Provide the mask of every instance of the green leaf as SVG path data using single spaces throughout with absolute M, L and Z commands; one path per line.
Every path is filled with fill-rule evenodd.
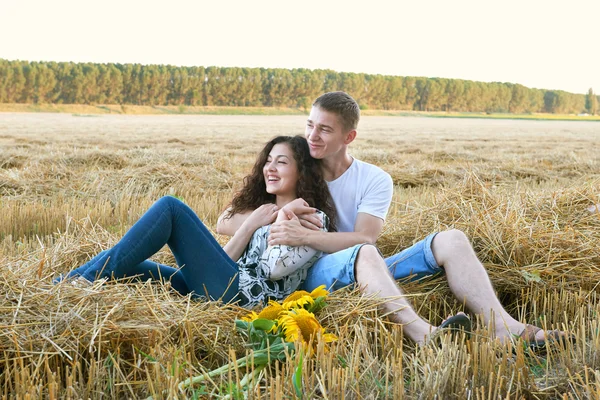
M 320 296 L 315 299 L 313 304 L 312 304 L 308 307 L 308 311 L 314 313 L 318 312 L 326 306 L 326 301 L 325 303 L 326 297 L 324 296 Z
M 256 329 L 253 324 L 250 324 L 248 344 L 255 350 L 261 349 L 265 347 L 264 345 L 268 339 L 268 333 L 261 329 Z
M 302 398 L 303 398 L 302 381 L 303 356 L 303 352 L 301 350 L 299 353 L 299 360 L 298 365 L 295 370 L 292 378 L 293 386 L 294 386 L 297 397 Z
M 249 323 L 247 321 L 239 320 L 235 320 L 235 325 L 238 330 L 245 332 L 247 331 L 249 327 Z
M 135 348 L 137 352 L 143 356 L 143 357 L 151 362 L 157 362 L 157 360 L 153 357 L 151 355 L 147 354 L 139 349 L 137 348 Z
M 524 270 L 520 270 L 521 275 L 522 275 L 527 283 L 534 282 L 539 283 L 543 282 L 540 275 L 540 271 L 538 270 L 534 270 L 528 271 Z
M 191 398 L 195 400 L 198 400 L 206 397 L 202 397 L 200 396 L 205 396 L 209 394 L 209 393 L 207 390 L 205 385 L 201 385 L 199 388 L 195 389 L 193 389 Z
M 252 325 L 255 329 L 260 330 L 267 332 L 271 330 L 275 324 L 275 322 L 271 320 L 258 318 L 260 319 L 253 320 Z
M 245 397 L 245 393 L 242 389 L 238 387 L 236 383 L 228 383 L 223 386 L 221 391 L 224 391 L 229 397 L 230 398 L 236 400 L 243 400 Z

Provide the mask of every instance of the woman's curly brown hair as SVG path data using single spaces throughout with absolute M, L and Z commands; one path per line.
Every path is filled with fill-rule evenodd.
M 263 170 L 272 149 L 276 144 L 284 143 L 288 145 L 292 152 L 298 169 L 298 180 L 296 188 L 296 196 L 303 199 L 311 206 L 323 211 L 329 217 L 329 231 L 336 231 L 336 216 L 335 207 L 326 183 L 322 175 L 320 167 L 320 160 L 313 159 L 310 155 L 309 147 L 305 138 L 301 136 L 277 136 L 266 144 L 262 151 L 260 152 L 254 165 L 251 174 L 246 176 L 243 181 L 243 187 L 234 197 L 226 214 L 226 218 L 238 213 L 254 210 L 263 204 L 275 203 L 276 196 L 267 192 Z

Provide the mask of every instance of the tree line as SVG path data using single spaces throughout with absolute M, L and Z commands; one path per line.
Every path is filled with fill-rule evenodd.
M 0 59 L 0 103 L 115 104 L 142 105 L 239 106 L 244 107 L 255 106 L 309 108 L 312 101 L 321 94 L 328 91 L 343 90 L 352 95 L 363 109 L 521 113 L 572 113 L 591 112 L 598 100 L 591 90 L 587 95 L 570 93 L 558 90 L 531 89 L 519 84 L 494 82 L 488 83 L 455 79 L 391 76 L 338 72 L 330 70 L 218 67 L 179 67 L 167 65 L 115 64 L 12 61 Z

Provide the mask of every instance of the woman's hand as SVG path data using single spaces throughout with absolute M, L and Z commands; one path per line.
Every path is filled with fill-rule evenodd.
M 277 217 L 275 222 L 287 221 L 293 219 L 298 219 L 294 212 L 288 209 L 287 210 L 285 206 L 277 212 Z
M 274 204 L 264 204 L 253 211 L 248 215 L 238 230 L 236 230 L 232 238 L 223 248 L 227 255 L 233 260 L 238 260 L 244 251 L 256 230 L 262 226 L 273 223 L 277 215 L 279 208 Z
M 274 204 L 269 204 L 262 205 L 252 212 L 244 222 L 243 225 L 245 225 L 248 229 L 252 233 L 262 226 L 272 224 L 275 220 L 279 211 L 278 207 Z
M 296 214 L 298 212 L 313 213 L 317 210 L 316 209 L 309 206 L 309 205 L 305 200 L 301 198 L 298 198 L 294 200 L 285 205 L 285 206 L 281 208 L 284 209 L 291 211 Z
M 316 215 L 316 208 L 310 207 L 308 203 L 302 198 L 298 198 L 285 205 L 282 209 L 290 211 L 298 217 L 301 224 L 303 227 L 314 230 L 319 230 L 322 226 L 322 222 L 320 218 Z

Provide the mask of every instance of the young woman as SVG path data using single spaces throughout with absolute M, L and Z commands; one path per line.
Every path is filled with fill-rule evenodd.
M 101 278 L 117 278 L 137 276 L 143 279 L 170 279 L 172 286 L 181 293 L 233 302 L 249 308 L 272 299 L 282 299 L 298 288 L 306 276 L 306 272 L 321 253 L 308 247 L 268 246 L 267 239 L 270 225 L 276 220 L 297 218 L 293 212 L 295 206 L 311 204 L 315 208 L 324 228 L 334 230 L 335 211 L 326 183 L 322 177 L 317 161 L 311 158 L 306 140 L 302 137 L 280 136 L 268 142 L 258 157 L 251 174 L 244 178 L 244 186 L 235 196 L 224 218 L 245 218 L 244 222 L 223 249 L 192 210 L 176 198 L 168 196 L 160 199 L 142 216 L 113 248 L 100 253 L 84 265 L 70 272 L 66 277 L 90 281 Z M 146 259 L 161 249 L 167 243 L 175 257 L 179 269 L 155 263 Z

